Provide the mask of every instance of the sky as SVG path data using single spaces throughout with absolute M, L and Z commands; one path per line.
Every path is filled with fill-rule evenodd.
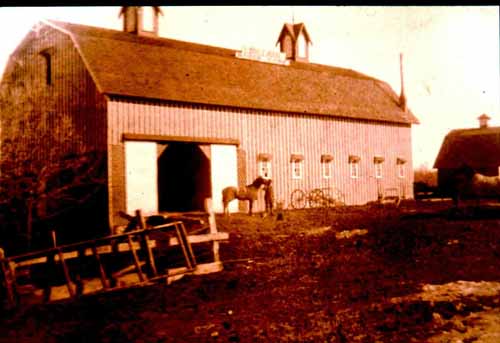
M 162 6 L 163 15 L 160 20 L 160 36 L 170 38 L 239 50 L 243 47 L 254 47 L 267 50 L 277 50 L 276 41 L 284 22 L 304 22 L 313 43 L 310 49 L 310 62 L 353 69 L 387 82 L 398 95 L 401 88 L 399 53 L 403 53 L 404 87 L 409 107 L 421 123 L 412 127 L 413 163 L 415 168 L 422 166 L 432 167 L 444 137 L 452 129 L 478 127 L 477 117 L 485 112 L 491 117 L 490 126 L 500 126 L 500 67 L 499 6 L 409 7 L 301 6 L 201 7 Z M 0 73 L 2 73 L 9 56 L 35 23 L 41 19 L 50 19 L 121 30 L 122 22 L 118 15 L 120 7 L 0 7 Z

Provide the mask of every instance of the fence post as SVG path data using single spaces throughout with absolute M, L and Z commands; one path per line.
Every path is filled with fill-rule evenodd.
M 205 209 L 208 214 L 208 219 L 210 231 L 211 234 L 216 234 L 217 230 L 215 218 L 215 214 L 213 210 L 212 202 L 212 198 L 206 198 L 205 201 Z M 214 262 L 219 263 L 220 263 L 219 246 L 219 242 L 217 241 L 213 241 L 213 248 Z
M 11 268 L 10 261 L 6 260 L 4 250 L 0 247 L 0 262 L 4 280 L 6 290 L 7 294 L 8 306 L 12 308 L 16 306 L 16 302 L 14 290 L 15 281 L 15 277 L 12 273 L 13 268 Z

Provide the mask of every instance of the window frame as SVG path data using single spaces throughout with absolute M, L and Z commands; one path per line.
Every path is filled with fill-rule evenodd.
M 406 160 L 401 158 L 397 158 L 396 162 L 397 168 L 397 174 L 398 178 L 406 178 L 406 170 L 405 166 L 406 164 Z
M 383 165 L 385 161 L 385 158 L 381 155 L 375 155 L 373 159 L 374 167 L 374 175 L 376 179 L 382 179 L 383 177 Z
M 383 177 L 383 163 L 381 162 L 379 163 L 374 163 L 375 171 L 375 178 L 380 179 L 384 178 Z
M 361 160 L 359 156 L 353 155 L 349 155 L 348 159 L 349 167 L 349 173 L 351 178 L 354 179 L 358 179 L 360 176 L 360 169 L 359 164 L 360 160 Z
M 330 179 L 332 176 L 332 165 L 331 161 L 324 161 L 320 164 L 322 164 L 322 175 L 323 179 Z
M 299 180 L 297 179 L 302 179 L 304 176 L 304 158 L 302 154 L 292 154 L 290 159 L 291 167 L 291 173 L 292 179 Z
M 320 159 L 321 163 L 321 168 L 322 178 L 324 179 L 328 179 L 332 178 L 332 166 L 333 156 L 327 154 L 323 154 Z
M 292 179 L 302 179 L 303 177 L 303 160 L 293 160 L 295 161 L 291 161 L 292 173 Z M 298 174 L 297 172 L 298 170 Z
M 406 176 L 405 170 L 404 166 L 406 165 L 403 164 L 397 164 L 398 176 L 400 178 L 405 178 Z
M 353 161 L 349 162 L 350 173 L 350 177 L 353 179 L 358 179 L 359 177 L 359 161 Z
M 266 178 L 271 178 L 272 176 L 272 165 L 270 160 L 259 160 L 258 163 L 258 175 L 263 177 Z M 267 171 L 267 176 L 266 174 Z
M 42 57 L 44 61 L 45 81 L 45 85 L 49 86 L 53 84 L 53 57 L 51 53 L 47 50 L 44 50 L 39 53 Z

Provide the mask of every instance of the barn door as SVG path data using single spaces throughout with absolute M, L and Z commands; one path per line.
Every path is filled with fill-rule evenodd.
M 134 213 L 136 209 L 141 209 L 143 213 L 158 213 L 158 196 L 157 173 L 157 146 L 155 142 L 147 142 L 125 141 L 125 148 L 126 184 L 126 211 L 130 214 Z
M 223 212 L 222 197 L 222 190 L 228 186 L 238 186 L 237 171 L 237 153 L 236 146 L 230 145 L 211 145 L 211 177 L 213 205 L 215 212 Z M 237 212 L 238 208 L 238 201 L 236 199 L 229 204 L 229 212 Z

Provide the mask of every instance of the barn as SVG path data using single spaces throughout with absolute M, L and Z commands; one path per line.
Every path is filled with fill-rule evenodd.
M 465 166 L 473 168 L 477 172 L 489 176 L 495 176 L 499 175 L 500 158 L 500 127 L 490 127 L 487 122 L 491 119 L 487 114 L 483 114 L 478 117 L 479 125 L 477 128 L 460 129 L 452 130 L 446 135 L 434 164 L 434 168 L 438 169 L 438 186 L 441 192 L 446 195 L 450 195 L 454 194 L 454 176 L 457 170 Z
M 396 188 L 402 197 L 411 198 L 413 181 L 411 139 L 411 125 L 419 122 L 407 107 L 404 91 L 398 96 L 387 83 L 352 70 L 309 62 L 310 35 L 304 24 L 284 24 L 276 39 L 281 52 L 253 49 L 233 50 L 158 37 L 160 8 L 122 7 L 123 31 L 112 30 L 51 20 L 38 23 L 12 54 L 2 80 L 3 86 L 21 93 L 20 108 L 29 102 L 47 113 L 48 126 L 55 127 L 61 122 L 70 123 L 60 134 L 71 134 L 79 151 L 100 152 L 106 159 L 106 217 L 101 224 L 110 228 L 123 223 L 118 213 L 122 211 L 130 213 L 139 208 L 146 212 L 201 210 L 205 198 L 212 197 L 215 210 L 221 212 L 221 190 L 228 185 L 242 186 L 251 183 L 259 174 L 273 179 L 275 198 L 287 207 L 293 189 L 331 188 L 339 190 L 349 206 L 375 200 L 388 188 Z M 233 202 L 230 211 L 244 210 L 245 204 Z

